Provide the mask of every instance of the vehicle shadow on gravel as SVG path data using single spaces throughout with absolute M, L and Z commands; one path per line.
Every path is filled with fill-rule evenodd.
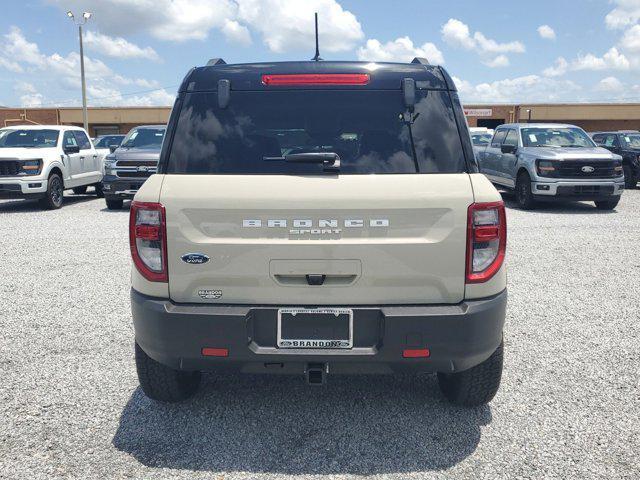
M 612 211 L 600 210 L 596 208 L 593 202 L 563 201 L 565 202 L 539 202 L 534 209 L 523 211 L 518 205 L 513 194 L 514 193 L 501 191 L 500 193 L 504 201 L 505 205 L 508 209 L 520 210 L 527 213 L 538 214 L 542 213 L 565 214 L 575 215 L 576 214 L 603 215 L 616 214 L 615 210 Z
M 123 410 L 113 444 L 119 450 L 130 454 L 145 466 L 202 471 L 286 474 L 384 474 L 446 469 L 463 460 L 474 452 L 480 440 L 481 427 L 491 423 L 491 409 L 487 406 L 471 409 L 452 406 L 439 394 L 436 377 L 432 375 L 410 376 L 346 377 L 329 377 L 327 387 L 309 387 L 300 377 L 240 375 L 204 376 L 201 391 L 191 400 L 174 406 L 150 401 L 138 387 Z
M 37 200 L 26 200 L 18 199 L 16 200 L 12 200 L 0 201 L 0 213 L 10 212 L 21 213 L 27 213 L 47 211 L 42 208 Z M 78 204 L 93 200 L 102 200 L 93 195 L 82 195 L 64 196 L 64 202 L 62 208 L 63 209 L 67 206 Z

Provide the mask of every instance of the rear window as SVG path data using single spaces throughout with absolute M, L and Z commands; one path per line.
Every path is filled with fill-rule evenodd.
M 180 174 L 302 174 L 322 172 L 322 165 L 315 163 L 296 163 L 285 160 L 285 156 L 302 153 L 334 153 L 340 156 L 340 174 L 456 173 L 465 171 L 464 156 L 449 94 L 444 91 L 419 91 L 412 124 L 402 119 L 405 109 L 401 91 L 370 90 L 366 91 L 324 90 L 256 91 L 232 92 L 230 104 L 224 109 L 219 109 L 216 92 L 187 94 L 182 105 L 165 172 Z M 413 136 L 415 159 L 411 142 L 410 129 Z

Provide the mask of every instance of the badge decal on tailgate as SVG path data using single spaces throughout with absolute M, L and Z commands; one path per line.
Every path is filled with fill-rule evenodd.
M 222 290 L 206 289 L 202 290 L 198 290 L 198 295 L 203 299 L 218 299 L 222 297 Z
M 199 253 L 188 253 L 181 256 L 182 261 L 188 264 L 203 264 L 208 262 L 209 258 L 207 255 Z

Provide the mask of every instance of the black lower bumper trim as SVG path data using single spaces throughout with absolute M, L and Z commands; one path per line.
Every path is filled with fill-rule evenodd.
M 106 198 L 110 198 L 131 199 L 135 196 L 135 192 L 141 188 L 145 179 L 140 181 L 127 179 L 125 180 L 120 179 L 117 177 L 109 176 L 103 178 L 103 192 Z
M 168 300 L 149 297 L 131 290 L 132 312 L 136 341 L 147 354 L 159 362 L 176 369 L 203 371 L 225 369 L 249 372 L 303 373 L 307 363 L 329 364 L 330 373 L 448 372 L 465 370 L 480 363 L 490 356 L 501 342 L 506 310 L 507 291 L 486 299 L 464 301 L 456 305 L 362 306 L 354 306 L 353 348 L 341 350 L 290 350 L 276 348 L 277 305 L 224 305 L 176 304 Z M 431 352 L 429 358 L 403 358 L 403 349 L 427 348 Z M 203 347 L 228 349 L 228 357 L 206 357 L 201 354 Z

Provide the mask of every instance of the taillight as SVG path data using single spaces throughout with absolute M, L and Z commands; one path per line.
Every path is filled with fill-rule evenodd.
M 369 74 L 266 74 L 261 76 L 263 85 L 283 86 L 294 85 L 365 85 L 369 83 Z
M 487 281 L 495 275 L 503 264 L 506 248 L 506 219 L 504 203 L 502 201 L 489 203 L 474 203 L 468 207 L 467 258 L 466 283 L 479 283 Z
M 131 203 L 130 216 L 130 248 L 133 261 L 137 269 L 143 277 L 150 281 L 157 282 L 168 282 L 165 212 L 164 207 L 158 203 L 135 202 Z

